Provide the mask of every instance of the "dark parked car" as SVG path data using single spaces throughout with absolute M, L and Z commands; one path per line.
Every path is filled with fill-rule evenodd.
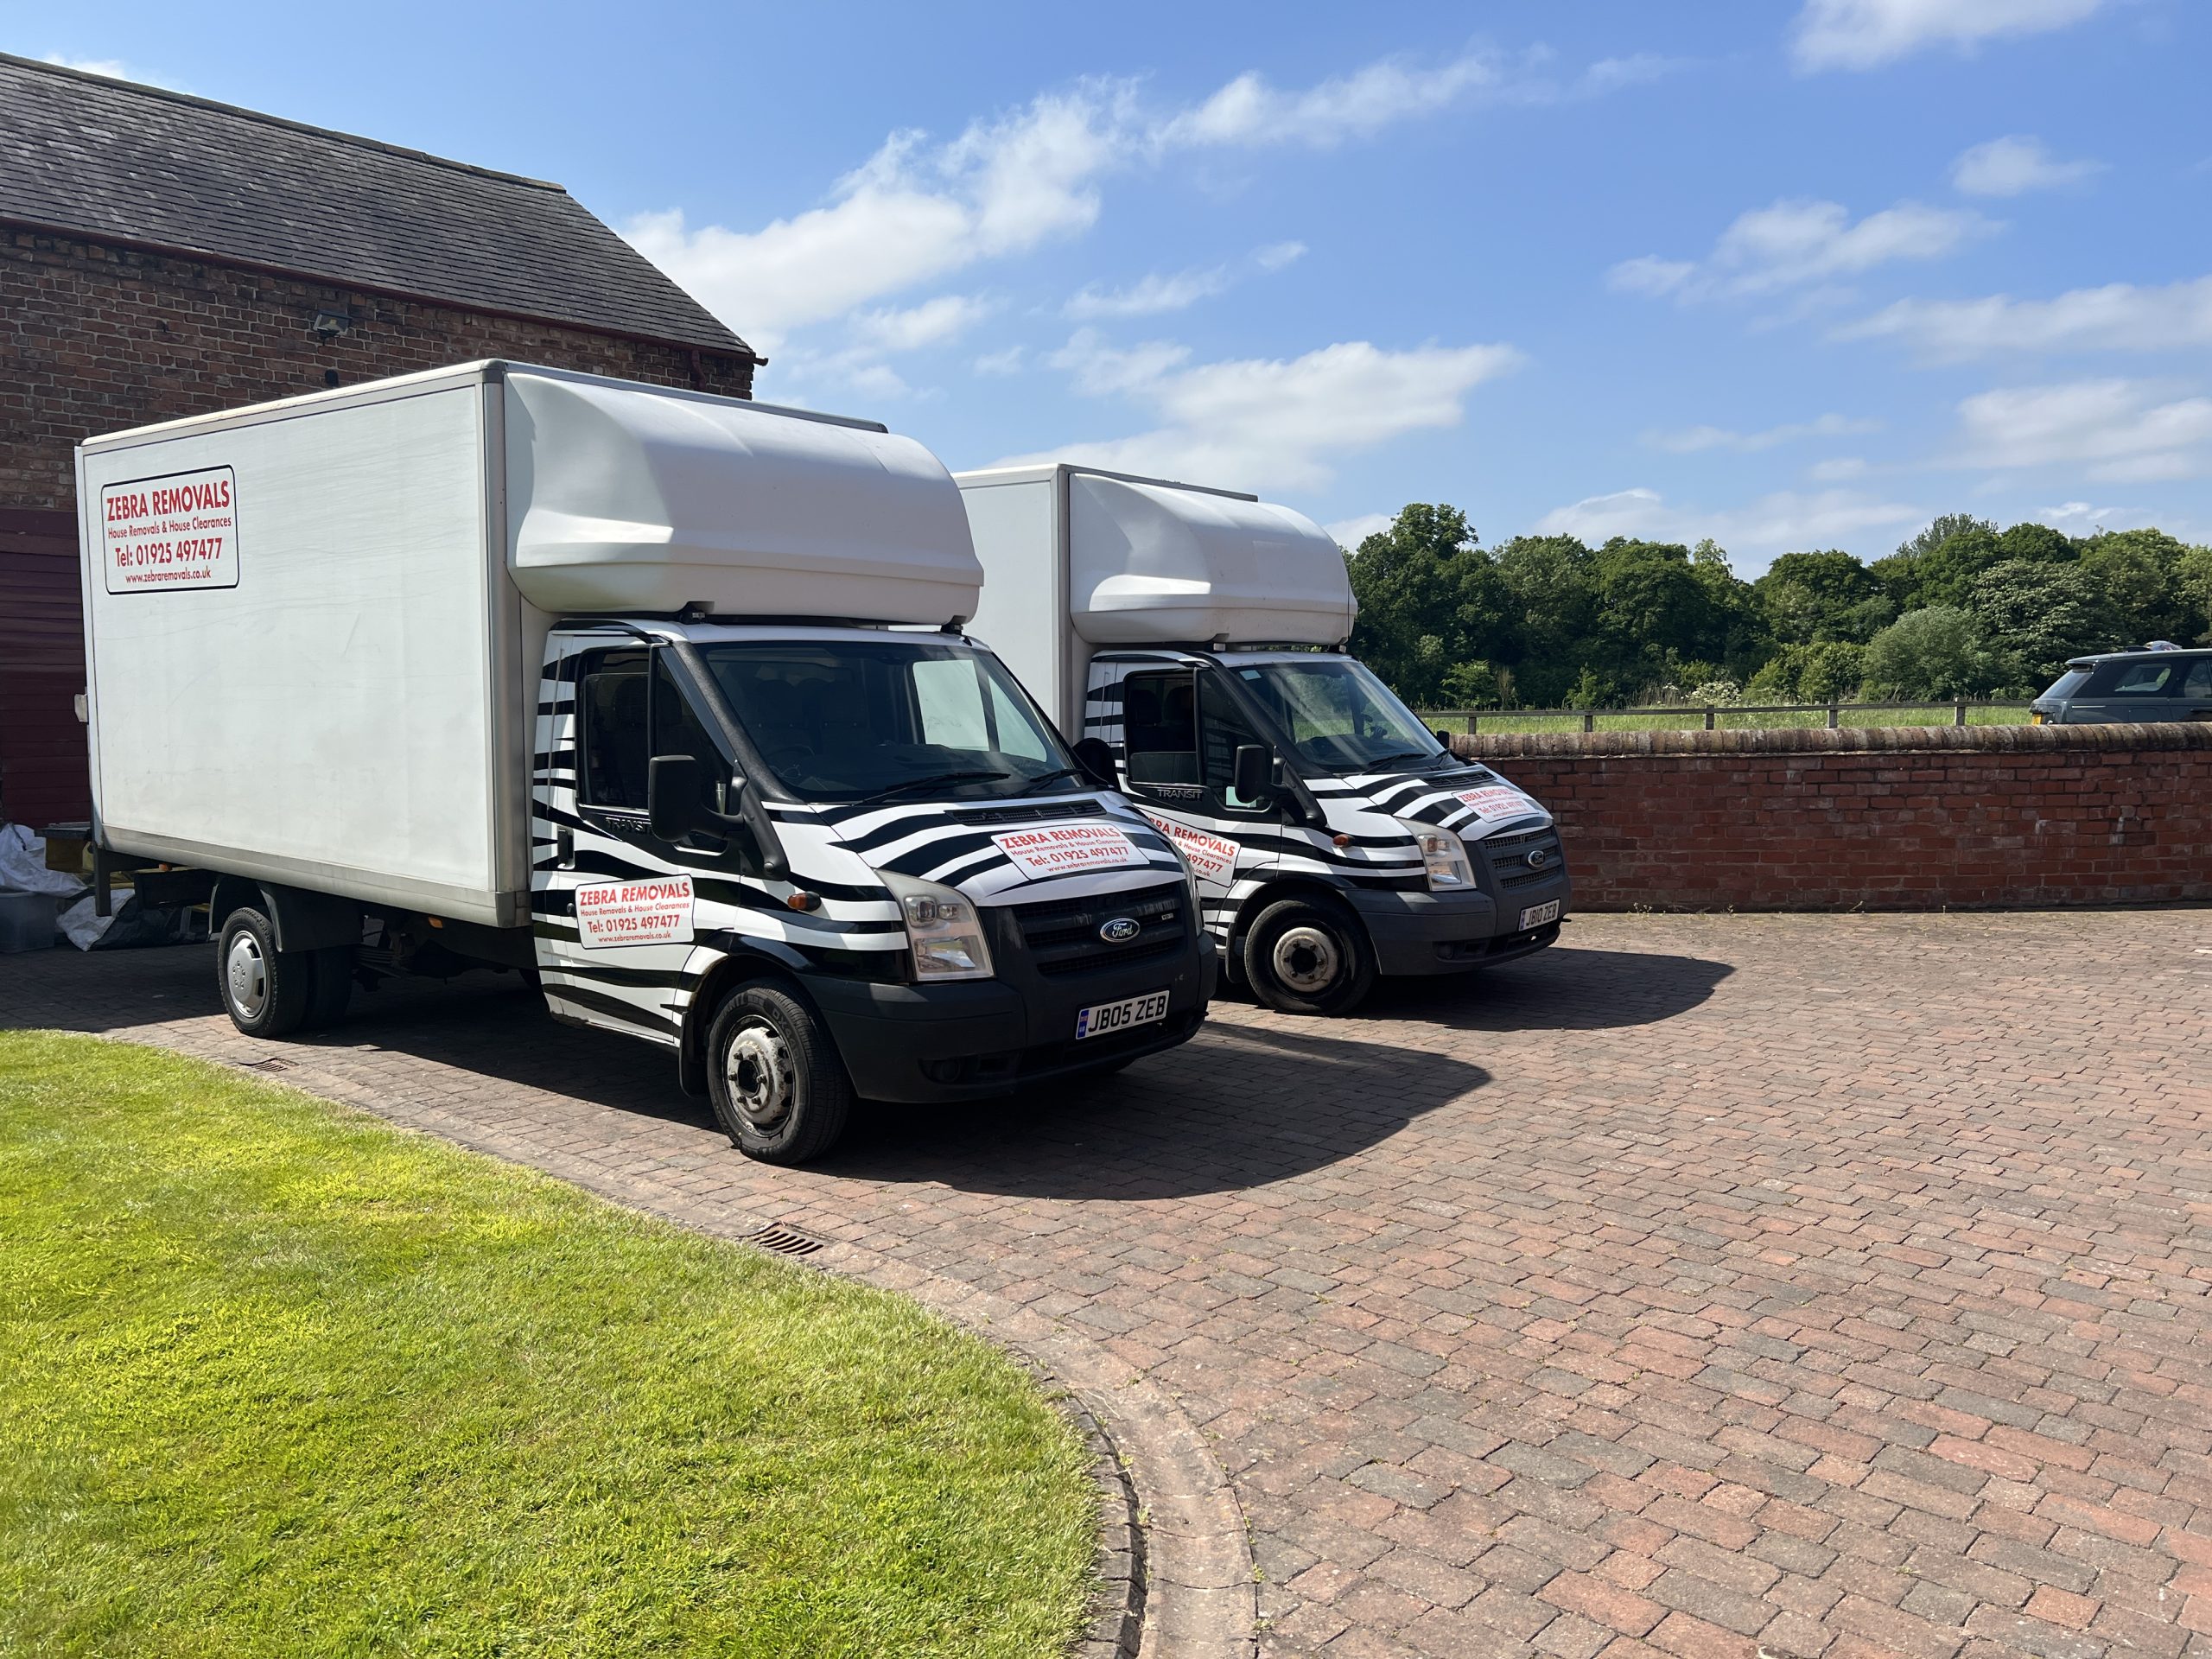
M 2212 652 L 2164 648 L 2150 648 L 2080 658 L 2069 661 L 2066 672 L 2031 705 L 2033 723 L 2113 723 L 2212 720 Z

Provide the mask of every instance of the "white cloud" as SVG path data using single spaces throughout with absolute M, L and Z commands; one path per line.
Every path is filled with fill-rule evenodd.
M 1623 291 L 1675 295 L 1684 300 L 1768 293 L 1779 289 L 1850 276 L 1893 261 L 1934 259 L 1997 227 L 1978 213 L 1904 201 L 1853 221 L 1839 202 L 1799 199 L 1781 200 L 1743 213 L 1722 233 L 1707 260 L 1696 263 L 1647 256 L 1622 262 L 1609 272 L 1610 285 Z
M 1952 168 L 1953 186 L 1965 194 L 1989 197 L 2014 197 L 2031 191 L 2053 188 L 2077 183 L 2104 169 L 2104 163 L 2090 160 L 2057 161 L 2036 137 L 2017 135 L 2000 137 L 1970 148 L 1958 157 Z
M 1870 470 L 1864 458 L 1854 456 L 1840 456 L 1821 461 L 1808 468 L 1808 476 L 1815 482 L 1842 482 L 1864 476 Z
M 1808 494 L 1792 492 L 1774 493 L 1738 509 L 1715 511 L 1671 505 L 1658 492 L 1640 487 L 1587 498 L 1546 514 L 1535 525 L 1535 534 L 1573 534 L 1594 545 L 1616 536 L 1690 543 L 1709 537 L 1733 552 L 1756 559 L 1783 551 L 1824 548 L 1845 543 L 1863 533 L 1926 520 L 1928 515 L 1917 505 L 1883 501 L 1858 492 L 1829 489 Z
M 1624 57 L 1598 60 L 1585 69 L 1575 87 L 1579 93 L 1599 97 L 1616 90 L 1653 83 L 1687 66 L 1687 60 L 1647 54 L 1638 54 Z
M 1188 349 L 1155 341 L 1123 352 L 1106 346 L 1084 329 L 1053 360 L 1076 373 L 1079 390 L 1124 392 L 1150 409 L 1160 425 L 1134 436 L 1069 445 L 1001 463 L 1064 460 L 1244 488 L 1313 487 L 1328 480 L 1336 456 L 1368 449 L 1416 429 L 1455 426 L 1463 417 L 1463 400 L 1474 386 L 1517 366 L 1521 354 L 1502 344 L 1388 351 L 1364 340 L 1334 344 L 1294 359 L 1245 359 L 1183 366 Z
M 1388 513 L 1373 512 L 1330 523 L 1323 527 L 1341 547 L 1355 550 L 1367 537 L 1387 531 L 1395 521 L 1395 516 Z
M 1087 286 L 1068 300 L 1063 310 L 1071 319 L 1089 320 L 1150 315 L 1184 309 L 1201 300 L 1224 292 L 1234 278 L 1225 267 L 1189 270 L 1169 275 L 1149 274 L 1126 289 L 1101 290 L 1095 285 Z
M 2167 389 L 2153 382 L 2106 378 L 2033 387 L 1996 389 L 1968 397 L 1960 404 L 1960 465 L 2001 468 L 2081 467 L 2090 480 L 2120 482 L 2144 481 L 2196 476 L 2212 467 L 2212 398 L 2194 397 L 2167 399 Z
M 1473 54 L 1433 68 L 1387 60 L 1305 89 L 1277 89 L 1255 73 L 1242 74 L 1197 105 L 1164 111 L 1142 107 L 1134 81 L 1094 79 L 1039 97 L 1014 112 L 977 122 L 941 144 L 914 130 L 893 132 L 865 163 L 836 182 L 825 203 L 748 230 L 690 223 L 680 208 L 639 214 L 621 227 L 627 239 L 754 345 L 773 351 L 794 332 L 988 260 L 1017 255 L 1089 230 L 1101 213 L 1100 185 L 1115 171 L 1158 164 L 1179 149 L 1275 145 L 1327 148 L 1442 109 L 1508 79 L 1486 59 Z M 1259 255 L 1262 269 L 1275 269 L 1303 249 L 1286 243 Z M 1532 81 L 1529 99 L 1557 94 Z
M 1669 453 L 1688 454 L 1719 449 L 1739 453 L 1756 453 L 1808 437 L 1861 435 L 1881 430 L 1880 422 L 1829 413 L 1808 422 L 1788 423 L 1750 433 L 1738 432 L 1707 425 L 1644 433 L 1642 442 Z
M 1890 338 L 1904 341 L 1932 359 L 1949 361 L 2007 352 L 2078 350 L 2161 351 L 2212 344 L 2212 276 L 2152 288 L 2119 283 L 2069 291 L 2050 300 L 2017 300 L 2005 294 L 1965 301 L 1902 301 L 1837 332 L 1839 339 Z
M 838 182 L 830 203 L 745 232 L 713 226 L 690 228 L 681 210 L 640 214 L 623 228 L 629 241 L 754 344 L 772 346 L 796 327 L 844 315 L 858 306 L 992 257 L 1021 251 L 1089 227 L 1101 209 L 1094 182 L 1124 149 L 1130 94 L 1124 86 L 1088 82 L 1071 92 L 1041 96 L 1016 115 L 973 124 L 952 143 L 931 149 L 916 131 L 894 134 L 865 164 Z
M 1015 344 L 1001 351 L 979 356 L 973 364 L 974 372 L 986 376 L 1007 376 L 1020 372 L 1025 365 L 1026 351 L 1020 344 Z
M 2124 506 L 2097 506 L 2083 501 L 2070 501 L 2060 505 L 2036 509 L 2036 517 L 2072 533 L 2099 528 L 2123 528 L 2147 521 L 2152 515 L 2149 509 Z
M 1433 69 L 1414 67 L 1398 60 L 1382 60 L 1302 91 L 1279 91 L 1257 72 L 1242 73 L 1195 107 L 1166 119 L 1157 130 L 1157 141 L 1164 146 L 1206 146 L 1289 143 L 1326 149 L 1351 137 L 1365 137 L 1406 118 L 1439 111 L 1474 92 L 1496 90 L 1506 83 L 1505 73 L 1491 59 L 1473 52 Z
M 2048 32 L 2081 22 L 2100 10 L 2105 0 L 1808 0 L 1796 22 L 1793 54 L 1801 70 L 1867 69 L 1933 48 L 1948 46 L 1967 53 L 1987 41 Z
M 1046 358 L 1046 365 L 1070 372 L 1079 391 L 1094 396 L 1125 391 L 1155 384 L 1189 359 L 1189 347 L 1170 341 L 1149 341 L 1126 349 L 1109 346 L 1094 328 L 1079 328 L 1062 348 Z
M 1195 268 L 1172 274 L 1149 273 L 1126 289 L 1103 289 L 1094 283 L 1071 296 L 1063 308 L 1063 314 L 1078 321 L 1160 315 L 1184 309 L 1198 302 L 1224 293 L 1242 279 L 1237 270 L 1226 264 L 1206 268 Z M 1263 273 L 1274 273 L 1298 261 L 1308 251 L 1304 244 L 1294 240 L 1258 247 L 1249 257 L 1249 267 Z
M 112 59 L 73 59 L 60 54 L 48 54 L 43 60 L 45 63 L 110 79 L 136 81 L 144 84 L 157 84 L 122 60 Z
M 853 318 L 853 331 L 857 340 L 866 346 L 889 352 L 912 351 L 954 340 L 995 308 L 988 302 L 976 296 L 946 295 L 907 309 L 872 311 L 858 314 Z

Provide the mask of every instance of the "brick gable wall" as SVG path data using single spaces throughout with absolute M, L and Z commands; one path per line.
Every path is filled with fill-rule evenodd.
M 0 231 L 0 507 L 67 509 L 73 502 L 73 446 L 89 435 L 479 359 L 499 358 L 749 397 L 753 365 L 747 358 L 645 342 L 579 327 L 486 314 L 207 262 L 23 231 Z M 318 312 L 352 320 L 346 334 L 325 339 L 311 328 Z

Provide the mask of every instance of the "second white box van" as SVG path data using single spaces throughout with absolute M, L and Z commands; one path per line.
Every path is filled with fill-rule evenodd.
M 1056 463 L 956 474 L 987 582 L 974 626 L 1098 766 L 1117 766 L 1124 790 L 1179 846 L 1198 875 L 1207 924 L 1232 977 L 1281 1011 L 1341 1014 L 1363 998 L 1377 975 L 1442 975 L 1508 961 L 1556 940 L 1572 891 L 1552 815 L 1491 768 L 1459 760 L 1361 663 L 1343 652 L 1357 613 L 1341 550 L 1310 518 L 1249 495 Z

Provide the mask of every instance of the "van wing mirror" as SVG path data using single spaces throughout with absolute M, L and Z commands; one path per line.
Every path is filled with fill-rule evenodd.
M 1113 747 L 1097 737 L 1085 737 L 1072 747 L 1072 756 L 1090 780 L 1100 787 L 1111 789 L 1119 787 L 1116 760 Z
M 693 756 L 683 753 L 653 757 L 648 760 L 647 803 L 651 832 L 658 839 L 673 842 L 680 839 L 699 823 L 701 799 L 699 761 Z
M 1233 786 L 1237 795 L 1247 801 L 1260 801 L 1270 798 L 1274 791 L 1274 758 L 1270 750 L 1262 744 L 1239 745 L 1234 752 L 1232 774 Z

